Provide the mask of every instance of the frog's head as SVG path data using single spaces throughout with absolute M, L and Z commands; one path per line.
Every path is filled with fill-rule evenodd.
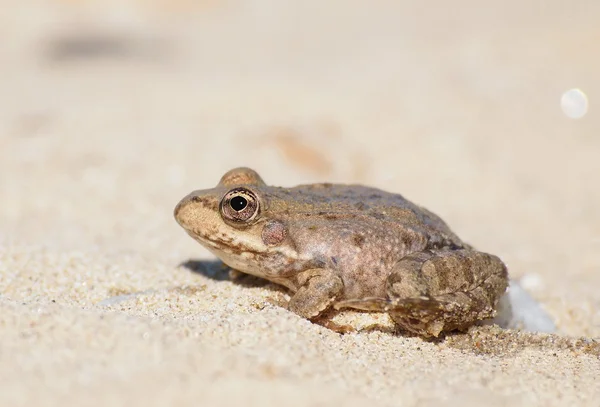
M 294 257 L 295 253 L 289 244 L 285 224 L 269 217 L 269 202 L 266 192 L 268 188 L 262 179 L 254 170 L 247 168 L 236 168 L 226 173 L 214 189 L 193 191 L 179 202 L 174 211 L 175 218 L 188 234 L 212 252 L 230 267 L 249 273 L 263 276 L 271 272 L 262 264 L 267 254 L 276 253 Z

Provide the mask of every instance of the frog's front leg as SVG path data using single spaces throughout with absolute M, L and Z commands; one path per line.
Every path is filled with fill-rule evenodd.
M 507 287 L 508 281 L 506 266 L 498 257 L 477 251 L 465 250 L 429 251 L 415 253 L 404 258 L 396 265 L 387 280 L 387 290 L 388 298 L 369 298 L 344 301 L 336 304 L 336 308 L 346 307 L 364 310 L 388 312 L 394 321 L 402 328 L 425 337 L 437 337 L 440 333 L 464 328 L 479 320 L 490 318 L 495 315 L 495 306 Z
M 299 288 L 289 301 L 288 309 L 297 314 L 305 318 L 310 319 L 316 318 L 326 310 L 343 292 L 344 287 L 342 279 L 334 271 L 327 269 L 310 269 L 300 273 L 297 277 L 297 281 Z

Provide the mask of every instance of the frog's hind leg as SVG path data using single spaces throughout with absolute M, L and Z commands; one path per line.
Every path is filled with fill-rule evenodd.
M 404 258 L 395 266 L 387 281 L 387 290 L 388 298 L 369 298 L 341 301 L 335 308 L 351 308 L 369 311 L 387 312 L 401 328 L 425 337 L 437 337 L 442 332 L 464 328 L 479 320 L 493 317 L 495 313 L 494 309 L 499 299 L 506 289 L 508 280 L 506 267 L 498 257 L 473 250 L 448 250 L 446 251 L 430 251 L 415 253 Z

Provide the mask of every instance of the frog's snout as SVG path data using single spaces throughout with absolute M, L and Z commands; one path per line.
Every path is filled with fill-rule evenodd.
M 173 213 L 175 220 L 180 224 L 181 224 L 181 220 L 180 214 L 182 210 L 183 207 L 186 206 L 186 200 L 185 198 L 178 202 L 178 203 L 175 207 Z
M 197 228 L 200 225 L 212 224 L 217 222 L 214 218 L 218 216 L 218 210 L 219 202 L 216 196 L 212 196 L 201 193 L 204 191 L 194 191 L 182 199 L 175 207 L 173 213 L 176 220 L 184 229 L 189 230 Z
M 180 211 L 181 203 L 180 201 L 175 207 L 173 213 L 174 218 L 177 220 L 179 211 Z
M 192 205 L 197 199 L 195 195 L 192 193 L 182 198 L 175 207 L 173 213 L 176 220 L 182 227 L 186 228 L 188 225 L 190 217 L 193 217 L 193 210 Z

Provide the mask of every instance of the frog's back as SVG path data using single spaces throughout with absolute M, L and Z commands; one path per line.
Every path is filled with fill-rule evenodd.
M 357 223 L 364 223 L 382 224 L 388 228 L 397 229 L 399 233 L 408 230 L 424 235 L 430 247 L 439 247 L 448 246 L 454 248 L 458 248 L 467 246 L 457 237 L 440 217 L 430 211 L 411 202 L 399 194 L 390 193 L 376 188 L 350 184 L 335 184 L 324 183 L 318 184 L 299 185 L 293 188 L 281 188 L 273 187 L 269 188 L 269 195 L 274 206 L 284 205 L 280 208 L 271 208 L 275 211 L 292 212 L 298 215 L 303 213 L 316 215 L 329 218 L 329 220 L 354 218 Z

